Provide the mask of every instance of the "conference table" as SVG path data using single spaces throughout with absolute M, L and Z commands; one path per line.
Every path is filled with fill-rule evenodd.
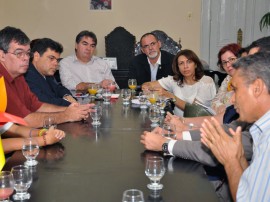
M 39 164 L 31 169 L 33 177 L 33 181 L 29 191 L 31 198 L 27 201 L 40 202 L 72 202 L 76 201 L 105 202 L 120 202 L 124 191 L 128 189 L 138 189 L 142 191 L 144 195 L 145 201 L 165 202 L 194 201 L 219 201 L 214 188 L 207 175 L 203 166 L 196 162 L 174 157 L 164 156 L 158 152 L 146 151 L 140 141 L 140 136 L 144 130 L 151 130 L 150 124 L 151 124 L 146 111 L 142 110 L 136 105 L 131 104 L 127 106 L 122 105 L 122 101 L 119 97 L 118 99 L 112 99 L 110 105 L 102 105 L 103 109 L 101 121 L 102 124 L 98 127 L 93 127 L 91 117 L 84 121 L 60 124 L 56 127 L 66 132 L 66 138 L 59 143 L 41 148 L 39 155 L 37 158 Z M 144 172 L 146 159 L 153 156 L 163 156 L 166 167 L 166 171 L 164 177 L 160 180 L 164 186 L 161 191 L 151 191 L 146 187 L 150 181 Z M 24 163 L 25 159 L 21 151 L 17 151 L 11 157 L 5 165 L 4 170 L 10 170 L 12 166 Z

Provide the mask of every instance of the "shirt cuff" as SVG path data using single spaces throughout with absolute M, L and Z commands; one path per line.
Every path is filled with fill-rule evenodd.
M 7 123 L 1 127 L 0 128 L 0 134 L 2 134 L 6 132 L 14 123 L 13 122 L 9 122 Z
M 168 144 L 168 151 L 170 155 L 173 155 L 172 151 L 175 143 L 178 141 L 176 140 L 170 140 Z
M 183 140 L 187 140 L 192 141 L 192 139 L 189 131 L 183 131 L 182 134 Z

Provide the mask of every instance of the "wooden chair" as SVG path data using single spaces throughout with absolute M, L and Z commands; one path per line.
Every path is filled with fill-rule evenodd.
M 129 64 L 131 60 L 134 56 L 135 46 L 136 40 L 135 36 L 134 36 L 124 28 L 119 26 L 120 27 L 117 27 L 105 37 L 105 41 L 106 57 L 116 57 L 117 59 L 117 65 L 118 69 L 116 70 L 112 70 L 112 72 L 114 76 L 117 83 L 121 89 L 123 88 L 127 88 L 128 86 L 128 78 Z

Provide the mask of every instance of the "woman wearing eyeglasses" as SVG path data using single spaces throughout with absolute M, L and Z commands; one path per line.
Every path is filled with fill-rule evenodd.
M 239 52 L 242 48 L 237 44 L 233 43 L 227 45 L 220 49 L 219 53 L 218 54 L 218 60 L 217 65 L 228 74 L 226 78 L 223 81 L 219 89 L 218 90 L 217 94 L 213 100 L 211 104 L 212 109 L 218 114 L 224 113 L 226 108 L 231 105 L 230 101 L 231 95 L 232 97 L 231 81 L 232 75 L 233 75 L 235 71 L 232 65 L 237 59 Z
M 204 75 L 203 67 L 201 62 L 197 55 L 193 51 L 185 49 L 179 52 L 175 57 L 173 61 L 173 68 L 174 76 L 170 76 L 157 80 L 159 81 L 148 82 L 142 85 L 142 90 L 147 90 L 148 89 L 158 91 L 159 95 L 162 95 L 168 98 L 173 98 L 175 105 L 174 113 L 178 116 L 183 116 L 183 112 L 185 108 L 185 103 L 193 103 L 197 101 L 207 106 L 210 106 L 212 100 L 216 94 L 216 89 L 215 84 L 212 78 Z

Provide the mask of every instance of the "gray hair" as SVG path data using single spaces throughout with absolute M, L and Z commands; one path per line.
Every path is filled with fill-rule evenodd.
M 243 78 L 244 76 L 245 84 L 248 85 L 252 83 L 257 79 L 262 79 L 266 86 L 267 86 L 268 92 L 270 95 L 270 53 L 268 52 L 259 52 L 252 55 L 241 58 L 235 62 L 232 66 L 237 70 L 237 69 L 241 70 L 240 74 Z

